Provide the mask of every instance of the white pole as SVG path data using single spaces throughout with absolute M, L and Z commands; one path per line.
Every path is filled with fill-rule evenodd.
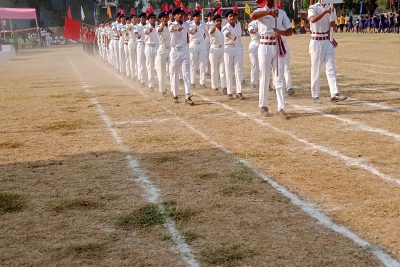
M 12 21 L 13 20 L 9 19 L 10 24 L 11 32 L 13 31 Z

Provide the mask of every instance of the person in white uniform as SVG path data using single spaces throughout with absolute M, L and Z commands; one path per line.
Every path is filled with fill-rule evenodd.
M 146 62 L 146 66 L 148 81 L 148 89 L 153 90 L 156 82 L 155 63 L 155 58 L 157 54 L 157 50 L 158 48 L 159 42 L 157 34 L 155 22 L 156 20 L 156 15 L 153 13 L 149 13 L 147 17 L 148 23 L 144 28 L 145 34 L 145 50 Z
M 182 8 L 178 7 L 173 10 L 172 14 L 174 15 L 175 21 L 170 24 L 169 29 L 171 36 L 170 68 L 170 76 L 171 90 L 175 103 L 178 103 L 179 83 L 179 73 L 182 73 L 185 90 L 186 100 L 187 104 L 194 105 L 191 96 L 191 91 L 190 68 L 190 59 L 189 48 L 188 44 L 189 38 L 188 34 L 189 28 L 189 22 L 185 22 L 183 21 L 185 13 Z
M 336 28 L 336 20 L 337 22 L 336 13 L 329 7 L 325 7 L 319 2 L 310 6 L 308 10 L 308 17 L 312 34 L 309 47 L 309 51 L 311 58 L 311 96 L 315 102 L 319 102 L 320 92 L 320 72 L 322 65 L 325 65 L 325 70 L 328 82 L 330 93 L 331 101 L 336 102 L 344 100 L 348 98 L 339 94 L 339 90 L 336 78 L 335 57 L 334 42 L 332 43 L 329 35 L 331 27 Z
M 120 13 L 116 13 L 115 18 L 117 19 L 112 23 L 111 28 L 111 34 L 110 32 L 111 38 L 111 44 L 112 60 L 112 64 L 118 71 L 119 69 L 119 40 L 120 38 L 117 27 L 120 22 Z
M 147 77 L 145 69 L 146 64 L 145 47 L 145 37 L 144 28 L 147 24 L 146 19 L 146 13 L 142 12 L 139 16 L 140 23 L 138 23 L 134 29 L 134 32 L 137 39 L 137 78 L 141 85 L 143 86 L 145 81 L 147 80 Z
M 251 41 L 250 41 L 248 50 L 249 52 L 249 56 L 251 64 L 250 73 L 250 83 L 252 88 L 255 89 L 257 88 L 259 75 L 259 66 L 258 53 L 258 49 L 260 42 L 260 36 L 258 32 L 258 20 L 254 20 L 249 23 L 248 31 L 249 29 L 250 37 Z
M 260 35 L 260 43 L 258 51 L 260 73 L 259 96 L 259 106 L 261 109 L 261 114 L 265 116 L 269 116 L 268 103 L 268 96 L 271 68 L 272 66 L 273 74 L 273 80 L 276 92 L 277 100 L 277 108 L 279 114 L 286 117 L 285 109 L 284 88 L 283 59 L 284 53 L 283 40 L 281 40 L 281 36 L 292 36 L 291 23 L 284 10 L 274 9 L 274 0 L 267 0 L 266 6 L 262 8 L 259 8 L 250 15 L 253 20 L 258 20 L 258 31 Z
M 242 93 L 241 80 L 241 62 L 240 58 L 241 54 L 239 44 L 241 33 L 236 26 L 236 13 L 233 12 L 233 10 L 228 10 L 225 14 L 226 19 L 227 17 L 228 23 L 222 28 L 222 32 L 224 36 L 224 59 L 226 75 L 227 92 L 229 98 L 233 98 L 234 82 L 235 80 L 236 88 L 236 98 L 243 100 L 245 98 Z
M 131 9 L 130 22 L 127 26 L 128 38 L 128 53 L 127 68 L 129 68 L 129 70 L 130 78 L 135 79 L 137 76 L 137 52 L 136 37 L 135 33 L 134 33 L 137 22 L 136 23 L 136 18 L 135 11 Z
M 210 50 L 209 57 L 211 73 L 211 86 L 212 90 L 218 91 L 218 81 L 220 81 L 220 87 L 222 91 L 226 90 L 226 82 L 224 60 L 224 36 L 222 32 L 222 18 L 220 14 L 217 14 L 212 17 L 214 23 L 210 25 L 209 35 L 210 37 Z
M 161 11 L 158 16 L 159 21 L 160 19 L 160 24 L 156 27 L 157 33 L 159 40 L 159 47 L 157 51 L 157 55 L 155 61 L 156 70 L 158 79 L 159 91 L 163 96 L 166 96 L 166 90 L 167 68 L 167 62 L 169 57 L 170 49 L 171 38 L 170 37 L 170 33 L 168 29 L 168 13 L 164 11 Z
M 120 14 L 119 19 L 120 17 L 120 22 L 117 26 L 118 36 L 119 34 L 118 51 L 118 64 L 119 64 L 118 68 L 120 73 L 125 73 L 125 54 L 124 50 L 125 42 L 124 35 L 126 28 L 126 23 L 125 16 L 124 14 Z
M 189 43 L 190 59 L 190 75 L 192 84 L 192 88 L 196 83 L 196 74 L 198 67 L 200 70 L 200 78 L 199 80 L 200 86 L 204 87 L 205 83 L 206 57 L 207 57 L 206 50 L 206 45 L 205 41 L 206 29 L 205 23 L 200 19 L 200 12 L 196 9 L 192 14 L 193 21 L 191 22 L 189 30 L 189 37 L 190 45 Z

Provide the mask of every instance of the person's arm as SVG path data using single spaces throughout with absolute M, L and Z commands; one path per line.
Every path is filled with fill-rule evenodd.
M 212 35 L 214 34 L 217 28 L 215 27 L 214 27 L 210 29 L 209 34 Z
M 277 13 L 274 9 L 271 9 L 267 10 L 256 10 L 251 13 L 250 18 L 253 20 L 255 20 L 265 16 L 274 16 L 274 18 L 277 14 Z
M 321 19 L 327 14 L 330 14 L 332 11 L 331 7 L 326 8 L 322 13 L 319 13 L 321 14 L 311 16 L 308 18 L 311 23 L 315 23 L 319 21 Z
M 164 26 L 164 25 L 162 22 L 161 24 L 158 28 L 158 32 L 160 33 L 163 32 Z

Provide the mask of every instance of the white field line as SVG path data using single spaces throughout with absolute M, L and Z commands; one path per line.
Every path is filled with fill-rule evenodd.
M 98 112 L 107 129 L 111 134 L 118 145 L 121 152 L 127 154 L 126 157 L 128 164 L 135 181 L 144 191 L 146 200 L 157 205 L 162 213 L 166 214 L 165 208 L 161 203 L 159 194 L 159 190 L 154 184 L 146 173 L 146 171 L 142 169 L 140 162 L 133 156 L 129 154 L 129 150 L 125 145 L 121 136 L 115 128 L 113 128 L 113 123 L 111 119 L 104 110 L 100 103 L 99 104 L 94 94 L 91 90 L 85 89 L 84 92 L 90 95 L 90 102 L 95 105 Z M 190 248 L 180 233 L 175 226 L 175 222 L 167 216 L 164 226 L 171 236 L 176 250 L 180 253 L 183 261 L 189 266 L 196 267 L 200 266 L 199 262 L 195 258 Z M 88 85 L 84 83 L 83 79 L 76 67 L 69 61 L 76 74 L 83 83 L 82 88 L 89 88 Z
M 357 122 L 347 118 L 343 118 L 339 116 L 330 114 L 311 108 L 289 103 L 289 105 L 298 110 L 306 111 L 307 112 L 321 115 L 321 116 L 329 118 L 343 122 L 347 124 L 355 127 L 363 131 L 377 133 L 383 136 L 387 136 L 392 138 L 397 141 L 400 142 L 400 135 L 389 131 L 388 130 L 370 126 L 366 124 L 359 122 Z
M 265 127 L 270 128 L 280 133 L 284 134 L 301 143 L 315 150 L 320 151 L 344 161 L 345 164 L 359 168 L 363 169 L 387 182 L 395 185 L 400 187 L 400 179 L 394 178 L 387 175 L 383 173 L 376 168 L 372 165 L 360 159 L 347 156 L 332 148 L 331 148 L 313 143 L 306 140 L 298 137 L 290 132 L 276 127 L 269 123 L 261 119 L 252 117 L 247 114 L 236 109 L 223 103 L 216 101 L 214 101 L 205 96 L 199 94 L 195 94 L 199 96 L 204 100 L 212 103 L 220 105 L 226 109 L 231 111 L 242 117 L 244 117 L 252 120 L 258 124 Z
M 248 161 L 236 156 L 228 149 L 211 138 L 203 132 L 175 114 L 175 113 L 167 108 L 162 106 L 163 109 L 168 113 L 175 116 L 177 120 L 190 130 L 204 139 L 205 141 L 219 149 L 223 152 L 238 160 L 242 164 L 251 169 L 263 180 L 269 184 L 298 207 L 311 217 L 315 219 L 321 224 L 327 228 L 332 230 L 348 238 L 366 250 L 371 252 L 376 257 L 386 266 L 399 267 L 400 263 L 395 260 L 388 254 L 378 247 L 371 244 L 346 228 L 345 226 L 334 223 L 329 217 L 324 214 L 316 207 L 310 203 L 300 199 L 283 186 L 268 176 Z
M 349 100 L 356 101 L 361 104 L 375 108 L 396 112 L 400 112 L 400 107 L 398 108 L 393 107 L 382 104 L 369 102 L 370 101 L 360 100 L 355 98 L 351 98 L 350 96 Z
M 175 115 L 178 121 L 179 121 L 188 128 L 200 136 L 205 140 L 225 153 L 239 159 L 242 164 L 251 169 L 262 179 L 267 182 L 280 193 L 287 198 L 294 204 L 302 209 L 307 214 L 318 221 L 322 225 L 348 238 L 374 255 L 386 266 L 391 267 L 400 267 L 400 263 L 394 259 L 388 254 L 378 247 L 371 244 L 354 233 L 352 232 L 344 226 L 336 224 L 327 216 L 322 213 L 317 207 L 310 203 L 302 200 L 283 186 L 269 177 L 245 159 L 240 159 L 232 154 L 233 153 L 222 145 L 214 141 L 204 133 L 194 127 L 158 102 L 152 99 L 149 99 L 156 103 L 169 113 Z M 138 92 L 147 99 L 151 98 L 141 90 L 134 87 L 129 83 L 126 80 L 120 79 L 130 88 Z M 108 69 L 101 64 L 98 65 L 105 69 L 104 70 L 117 77 L 120 77 Z M 93 58 L 89 57 L 94 63 L 98 64 Z
M 367 66 L 382 68 L 382 67 L 385 68 L 400 69 L 400 67 L 393 66 L 381 65 L 370 63 L 363 63 L 351 61 L 341 61 L 344 59 L 340 58 L 336 58 L 336 61 L 341 62 L 339 63 L 353 64 Z M 293 58 L 304 59 L 311 59 L 308 57 L 296 56 L 291 55 L 289 56 Z M 346 59 L 355 60 L 360 60 L 358 59 L 350 58 L 346 58 Z

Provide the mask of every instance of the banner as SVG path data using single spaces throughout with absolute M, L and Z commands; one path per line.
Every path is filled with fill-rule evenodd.
M 77 21 L 67 17 L 65 18 L 64 33 L 64 37 L 75 41 L 79 41 L 80 37 L 80 31 L 81 25 L 80 21 Z

